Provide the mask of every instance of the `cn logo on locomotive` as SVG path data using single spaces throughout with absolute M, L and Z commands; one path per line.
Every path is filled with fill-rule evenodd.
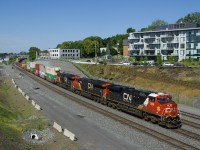
M 125 93 L 123 95 L 123 99 L 126 103 L 127 102 L 131 103 L 132 101 L 132 95 Z
M 88 84 L 88 89 L 93 89 L 93 84 L 89 83 Z

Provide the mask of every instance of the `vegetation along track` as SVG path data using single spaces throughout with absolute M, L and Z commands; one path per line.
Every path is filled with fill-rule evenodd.
M 195 147 L 189 144 L 187 144 L 174 138 L 158 132 L 147 127 L 141 125 L 137 123 L 130 120 L 124 118 L 115 114 L 100 108 L 86 102 L 82 101 L 79 99 L 71 95 L 69 95 L 62 91 L 58 89 L 53 86 L 51 86 L 44 81 L 37 77 L 32 74 L 25 71 L 21 70 L 22 71 L 28 76 L 34 80 L 41 84 L 47 88 L 69 99 L 96 112 L 101 114 L 118 122 L 125 125 L 129 126 L 129 127 L 155 138 L 168 144 L 176 148 L 183 149 L 197 150 L 198 148 Z

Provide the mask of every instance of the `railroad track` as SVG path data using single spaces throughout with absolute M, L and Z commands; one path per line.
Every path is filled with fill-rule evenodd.
M 200 120 L 200 116 L 198 115 L 192 114 L 187 112 L 181 111 L 181 115 L 182 115 L 192 118 Z
M 183 134 L 181 135 L 186 136 L 189 138 L 191 138 L 195 140 L 200 141 L 200 135 L 193 132 L 191 132 L 187 130 L 180 128 L 179 129 L 173 130 L 175 132 L 179 134 Z
M 146 134 L 172 146 L 179 149 L 183 149 L 198 150 L 198 148 L 194 147 L 195 146 L 183 142 L 178 140 L 177 139 L 166 135 L 158 132 L 147 127 L 141 125 L 137 123 L 130 120 L 124 118 L 115 114 L 100 108 L 88 103 L 84 101 L 81 101 L 77 98 L 71 95 L 69 95 L 62 91 L 49 84 L 42 80 L 40 78 L 33 75 L 32 74 L 25 71 L 21 70 L 25 74 L 34 80 L 51 90 L 81 105 L 103 115 L 116 121 L 120 123 L 128 126 L 138 131 Z M 18 69 L 20 69 L 19 67 Z
M 193 122 L 183 119 L 182 118 L 182 123 L 189 126 L 193 127 L 197 129 L 200 129 L 200 124 Z
M 193 127 L 197 129 L 200 129 L 200 124 L 198 123 L 192 122 L 194 121 L 189 121 L 185 119 L 182 119 L 182 123 L 189 126 Z M 190 118 L 198 120 L 200 120 L 200 116 L 195 114 L 192 114 L 187 112 L 181 111 L 181 115 L 183 115 Z

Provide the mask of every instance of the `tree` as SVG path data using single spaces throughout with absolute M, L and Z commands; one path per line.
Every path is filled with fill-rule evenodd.
M 160 65 L 162 64 L 162 60 L 161 55 L 157 55 L 156 58 L 156 62 L 159 66 Z
M 36 51 L 39 55 L 40 49 L 36 47 L 30 47 L 29 52 L 29 59 L 30 61 L 34 61 L 36 58 Z
M 139 64 L 142 64 L 144 60 L 145 59 L 141 56 L 139 60 Z
M 157 19 L 158 20 L 154 20 L 151 25 L 152 26 L 157 27 L 155 26 L 167 25 L 168 23 L 167 22 L 163 20 Z
M 148 59 L 146 55 L 144 58 L 144 61 L 143 61 L 146 66 L 147 64 Z
M 110 48 L 113 47 L 117 47 L 119 52 L 121 53 L 119 54 L 123 54 L 123 40 L 128 38 L 128 34 L 117 34 L 117 35 L 110 37 L 109 37 L 105 39 L 103 39 L 103 46 L 106 47 L 107 47 L 108 44 Z
M 145 28 L 141 28 L 141 32 L 150 31 L 151 30 L 155 30 L 156 28 L 156 26 L 165 25 L 169 24 L 166 22 L 167 21 L 156 19 L 158 20 L 154 20 L 151 24 L 150 26 L 149 24 L 149 26 Z
M 135 29 L 134 29 L 130 27 L 131 28 L 129 28 L 126 30 L 127 34 L 134 32 L 135 32 Z
M 182 23 L 180 22 L 187 23 L 196 23 L 199 28 L 200 26 L 200 12 L 193 12 L 195 13 L 190 13 L 186 15 L 186 16 L 181 18 L 177 20 L 177 23 Z
M 106 55 L 106 51 L 104 50 L 103 49 L 100 55 L 102 56 Z
M 170 55 L 169 57 L 168 55 L 168 61 L 171 63 L 175 63 L 175 57 Z

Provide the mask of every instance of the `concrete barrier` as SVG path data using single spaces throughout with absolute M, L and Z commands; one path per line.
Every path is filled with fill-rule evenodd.
M 22 91 L 19 87 L 18 90 L 21 94 L 22 92 Z
M 25 96 L 25 92 L 22 91 L 22 95 Z
M 75 134 L 66 129 L 64 129 L 64 133 L 62 133 L 70 139 L 70 140 L 75 141 L 76 139 Z
M 27 95 L 24 97 L 28 100 L 30 100 L 30 97 Z
M 55 122 L 54 121 L 53 127 L 60 132 L 62 132 L 62 129 L 60 125 Z
M 36 103 L 34 103 L 36 102 L 32 100 L 32 104 L 34 107 Z
M 15 84 L 15 88 L 18 88 L 17 84 L 16 86 Z
M 15 86 L 15 82 L 14 79 L 12 79 L 12 82 Z
M 41 110 L 41 107 L 37 104 L 35 104 L 35 108 L 38 110 Z

